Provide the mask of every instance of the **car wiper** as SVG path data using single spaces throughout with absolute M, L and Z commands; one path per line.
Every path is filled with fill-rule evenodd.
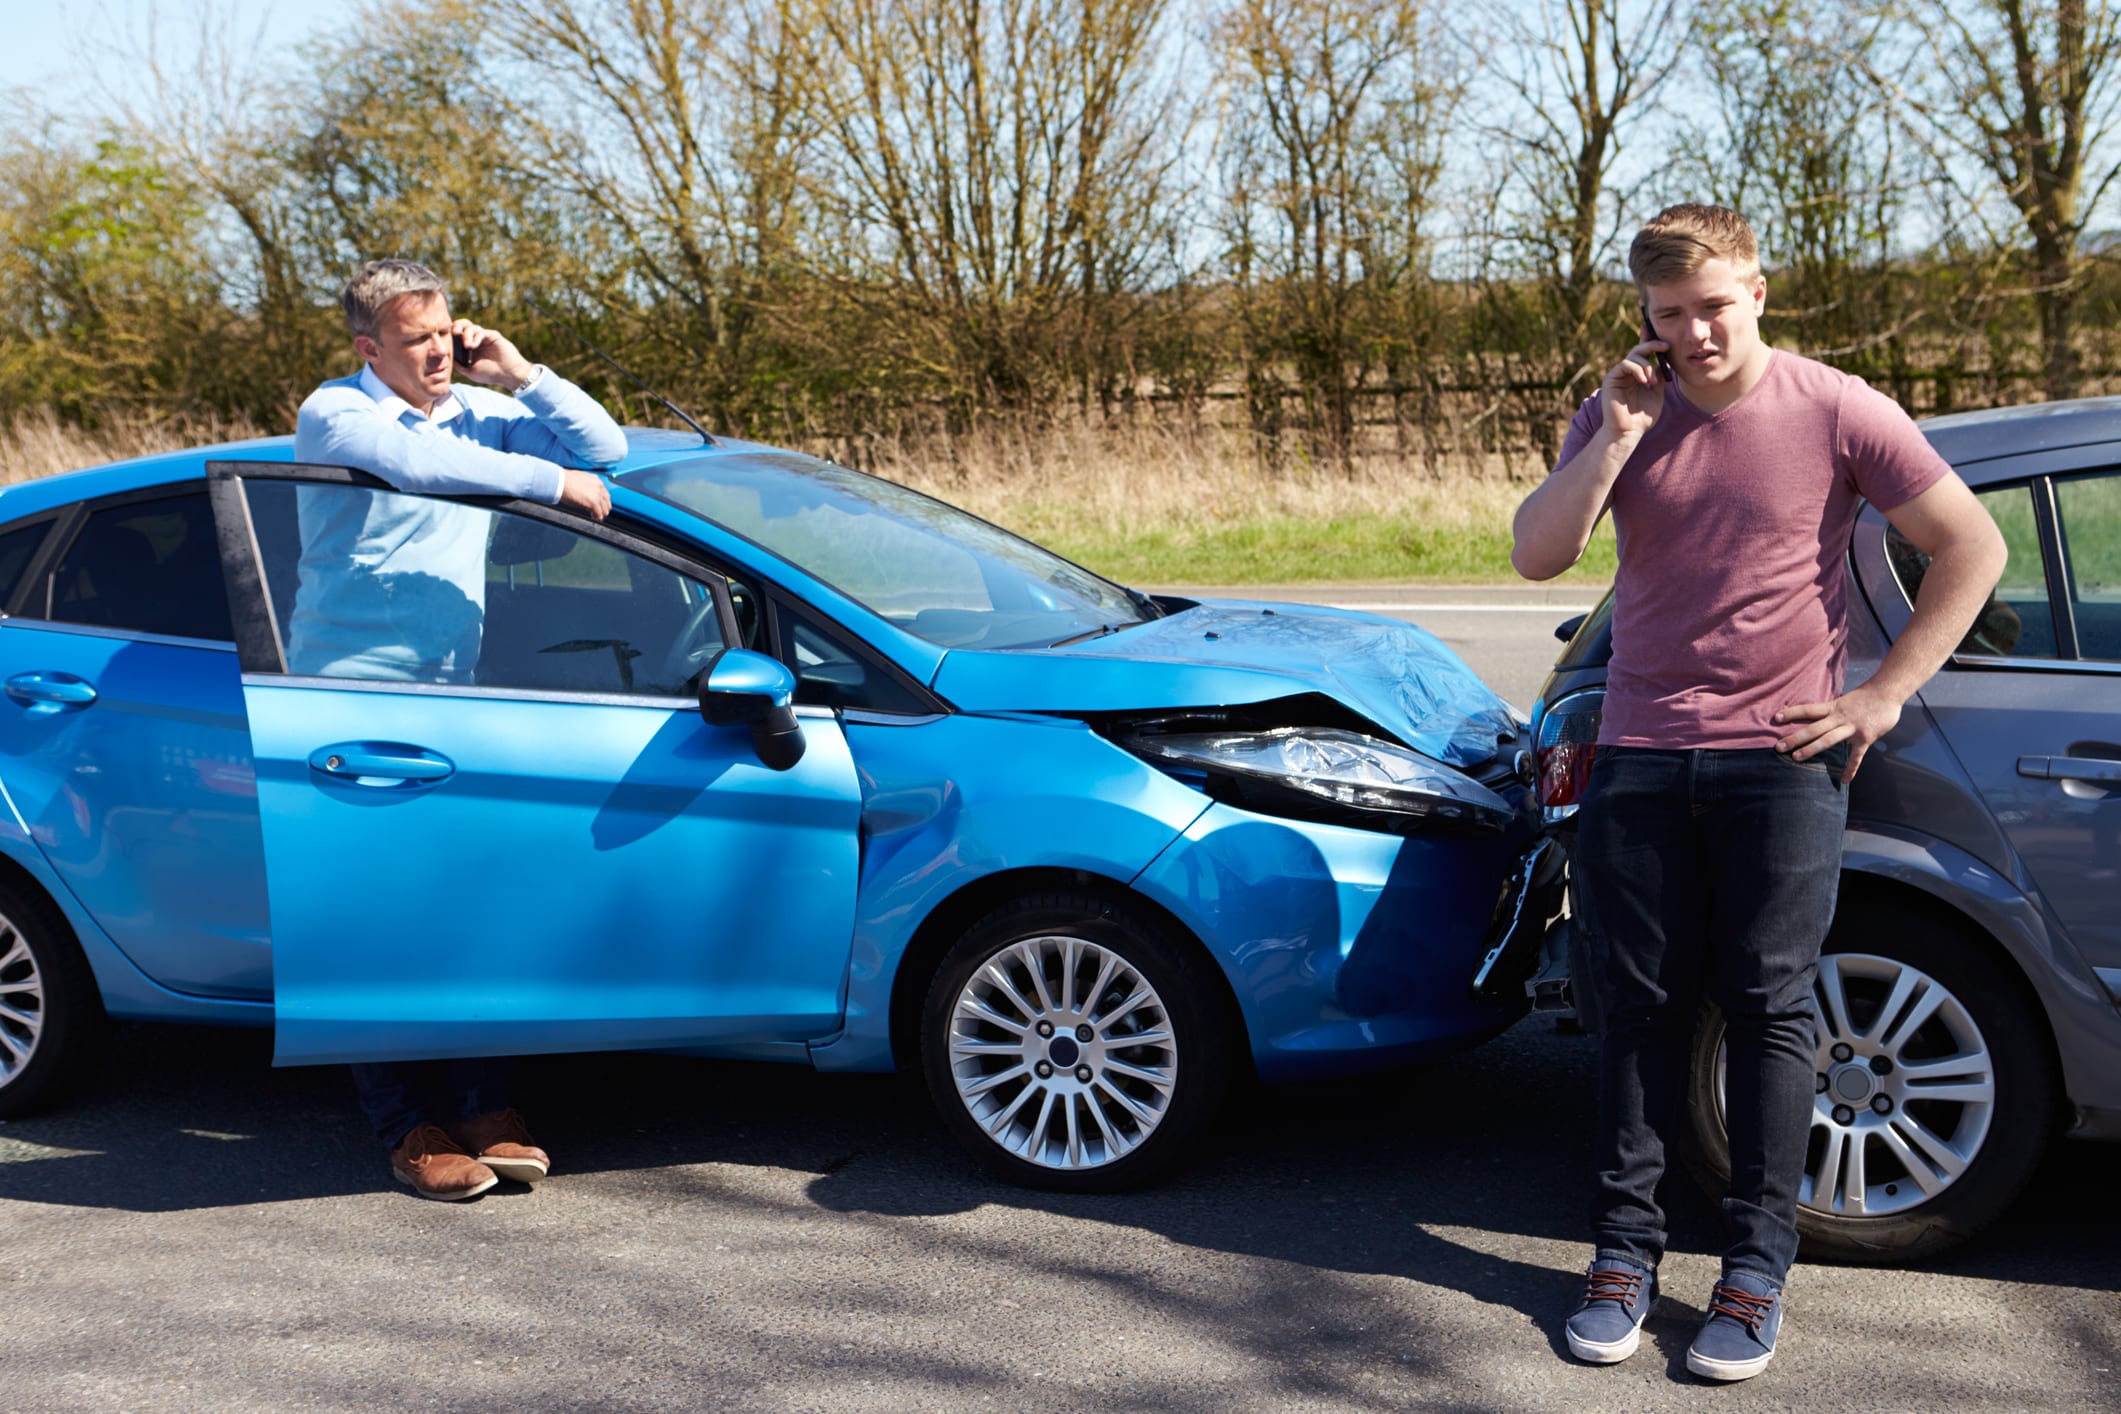
M 1152 597 L 1141 591 L 1127 586 L 1120 586 L 1143 616 L 1143 621 L 1167 616 L 1168 611 Z
M 1134 627 L 1137 623 L 1101 624 L 1089 630 L 1062 638 L 1048 645 L 1051 648 L 1057 648 L 1116 633 L 1126 628 Z

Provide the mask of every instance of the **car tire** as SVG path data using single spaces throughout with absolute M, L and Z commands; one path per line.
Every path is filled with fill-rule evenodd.
M 1027 897 L 994 911 L 970 927 L 939 963 L 921 1014 L 921 1057 L 926 1084 L 948 1130 L 992 1172 L 1022 1186 L 1073 1192 L 1114 1192 L 1145 1184 L 1180 1162 L 1196 1145 L 1221 1106 L 1242 1056 L 1220 978 L 1193 945 L 1144 909 L 1090 893 L 1063 892 Z
M 0 1119 L 13 1119 L 54 1101 L 89 1071 L 109 1031 L 98 988 L 68 924 L 45 897 L 17 886 L 0 884 Z
M 1818 987 L 1820 1092 L 1816 1098 L 1797 1222 L 1806 1257 L 1865 1264 L 1906 1262 L 1936 1255 L 1981 1231 L 2008 1207 L 2036 1171 L 2056 1125 L 2058 1087 L 2041 1013 L 2022 982 L 1994 952 L 1960 926 L 1927 911 L 1899 909 L 1875 900 L 1845 900 L 1823 948 Z M 1717 1197 L 1726 1190 L 1731 1163 L 1723 1116 L 1724 1019 L 1713 1005 L 1706 1007 L 1693 1045 L 1688 1099 L 1698 1178 Z M 1851 1192 L 1860 1179 L 1862 1202 Z

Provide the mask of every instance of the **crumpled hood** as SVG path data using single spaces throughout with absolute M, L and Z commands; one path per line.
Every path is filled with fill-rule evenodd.
M 941 664 L 932 686 L 945 698 L 967 711 L 1095 712 L 1244 705 L 1314 691 L 1334 698 L 1413 749 L 1451 766 L 1473 766 L 1494 757 L 1498 740 L 1520 729 L 1510 707 L 1440 640 L 1416 626 L 1366 613 L 1292 604 L 1211 601 L 1157 620 L 1062 648 L 1000 651 L 952 650 Z

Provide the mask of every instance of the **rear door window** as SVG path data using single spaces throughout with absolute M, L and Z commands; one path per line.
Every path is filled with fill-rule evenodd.
M 2080 658 L 2121 661 L 2121 474 L 2107 474 L 2056 480 L 2054 487 L 2067 587 Z
M 48 518 L 35 524 L 0 535 L 0 605 L 11 600 L 30 561 L 50 530 L 53 522 Z
M 2057 638 L 2031 489 L 2026 483 L 1980 489 L 1976 494 L 2003 534 L 2010 555 L 2004 575 L 1956 651 L 1961 655 L 2045 660 L 2057 656 Z M 1931 559 L 1896 529 L 1888 530 L 1887 555 L 1911 606 L 1915 602 Z
M 57 622 L 210 641 L 233 641 L 233 630 L 207 492 L 200 490 L 107 506 L 92 512 L 63 555 L 51 580 L 49 618 Z

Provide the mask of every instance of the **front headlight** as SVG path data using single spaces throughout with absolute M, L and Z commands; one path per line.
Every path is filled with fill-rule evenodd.
M 1144 733 L 1123 738 L 1125 746 L 1182 777 L 1199 775 L 1234 786 L 1231 803 L 1262 809 L 1261 793 L 1292 792 L 1335 813 L 1352 812 L 1390 818 L 1345 821 L 1373 828 L 1402 830 L 1431 823 L 1491 830 L 1504 830 L 1515 817 L 1509 802 L 1480 783 L 1404 747 L 1350 731 L 1322 728 L 1286 728 L 1250 731 Z

